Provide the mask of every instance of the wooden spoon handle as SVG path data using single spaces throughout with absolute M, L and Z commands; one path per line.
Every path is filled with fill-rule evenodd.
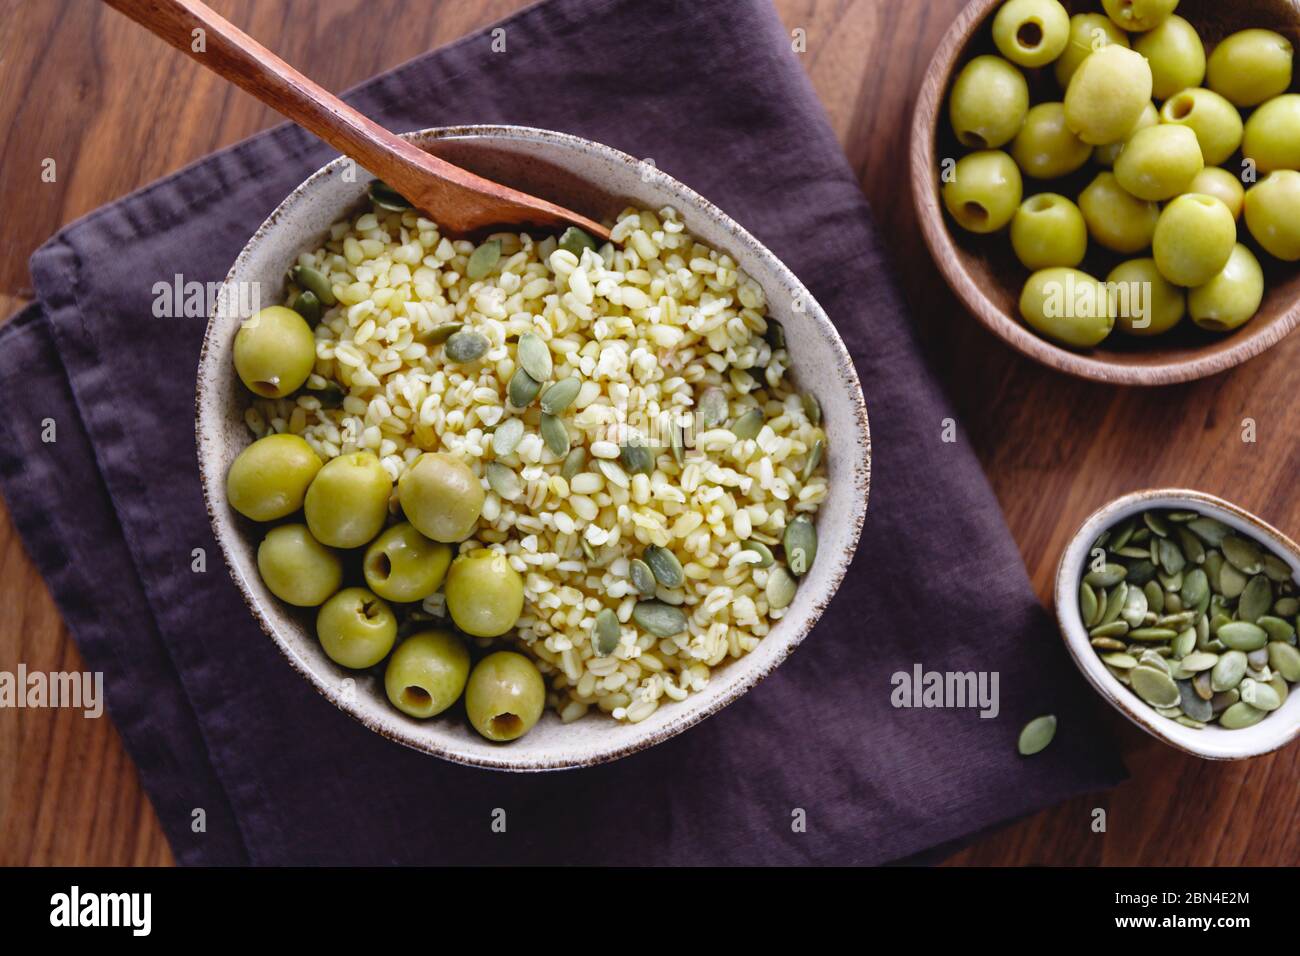
M 594 222 L 548 202 L 485 179 L 426 152 L 374 122 L 307 77 L 198 0 L 102 0 L 212 71 L 221 75 L 377 175 L 413 203 L 453 230 L 468 231 L 487 225 L 523 222 L 549 226 L 572 222 L 602 239 L 609 239 L 608 230 Z

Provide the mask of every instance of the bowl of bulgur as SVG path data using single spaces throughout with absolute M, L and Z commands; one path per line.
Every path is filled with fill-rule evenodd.
M 456 762 L 508 770 L 563 769 L 617 759 L 671 737 L 735 700 L 772 672 L 810 632 L 849 568 L 865 517 L 871 470 L 866 406 L 851 358 L 828 317 L 792 273 L 749 233 L 706 200 L 647 163 L 576 136 L 522 127 L 472 126 L 408 133 L 416 144 L 483 175 L 583 211 L 612 226 L 612 244 L 507 228 L 470 239 L 443 235 L 435 216 L 394 202 L 348 159 L 335 160 L 297 188 L 252 237 L 225 279 L 208 327 L 198 373 L 195 432 L 204 494 L 216 538 L 252 614 L 296 669 L 338 707 L 389 739 Z M 474 659 L 504 649 L 528 657 L 545 682 L 545 711 L 529 732 L 506 744 L 483 738 L 468 724 L 461 702 L 428 720 L 402 713 L 385 697 L 384 666 L 350 669 L 330 658 L 316 634 L 315 612 L 280 602 L 259 574 L 258 547 L 266 530 L 232 507 L 225 484 L 233 462 L 252 444 L 273 434 L 299 436 L 324 463 L 359 453 L 375 458 L 393 484 L 388 525 L 403 520 L 398 486 L 424 454 L 455 458 L 481 486 L 482 505 L 471 533 L 450 549 L 507 563 L 524 586 L 522 610 L 508 633 L 488 638 L 459 633 Z M 297 303 L 307 274 L 330 303 L 315 302 L 314 365 L 304 383 L 289 394 L 253 394 L 232 372 L 236 334 L 262 306 Z M 402 635 L 427 627 L 457 631 L 442 591 L 396 608 Z M 512 388 L 533 368 L 519 346 L 544 344 L 549 384 L 521 397 Z M 360 553 L 340 555 L 342 568 L 355 569 Z

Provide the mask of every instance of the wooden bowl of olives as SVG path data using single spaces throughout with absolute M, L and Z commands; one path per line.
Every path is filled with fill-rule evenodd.
M 943 276 L 977 319 L 1017 350 L 1059 371 L 1112 384 L 1160 385 L 1197 379 L 1229 369 L 1275 345 L 1300 322 L 1300 98 L 1292 61 L 1300 36 L 1300 4 L 1284 0 L 972 0 L 956 20 L 933 57 L 916 104 L 911 146 L 912 187 L 922 233 Z

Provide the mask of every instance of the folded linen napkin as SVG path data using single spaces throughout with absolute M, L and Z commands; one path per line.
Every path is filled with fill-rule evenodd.
M 679 737 L 608 766 L 542 775 L 514 775 L 459 767 L 387 742 L 334 708 L 298 677 L 252 620 L 219 560 L 200 495 L 192 429 L 194 371 L 205 326 L 201 318 L 151 318 L 154 282 L 219 281 L 258 223 L 332 151 L 297 127 L 281 126 L 208 158 L 63 229 L 31 259 L 38 300 L 0 331 L 0 485 L 32 556 L 45 575 L 91 668 L 105 671 L 108 704 L 181 863 L 348 863 L 861 864 L 904 859 L 1121 778 L 1122 769 L 1093 719 L 1090 700 L 1032 592 L 993 495 L 966 443 L 943 441 L 944 421 L 954 416 L 922 359 L 866 204 L 778 18 L 765 0 L 550 0 L 503 22 L 511 55 L 492 55 L 486 30 L 361 85 L 347 99 L 391 129 L 499 121 L 565 130 L 646 158 L 720 205 L 786 262 L 826 308 L 855 358 L 868 403 L 874 446 L 872 499 L 858 557 L 838 596 L 799 651 L 746 697 Z M 983 719 L 976 708 L 904 708 L 894 674 L 923 671 L 997 674 L 998 716 Z M 1031 760 L 1016 755 L 1018 728 L 1044 711 L 1061 720 L 1054 745 Z M 194 547 L 211 556 L 206 574 L 190 570 Z M 42 442 L 43 420 L 57 421 L 57 441 Z M 505 835 L 491 827 L 497 807 L 508 811 Z

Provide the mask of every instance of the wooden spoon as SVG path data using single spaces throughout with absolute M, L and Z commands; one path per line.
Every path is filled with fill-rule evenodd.
M 293 68 L 198 0 L 103 0 L 109 5 L 216 73 L 230 81 L 356 161 L 453 234 L 468 234 L 491 226 L 523 224 L 547 228 L 575 225 L 603 241 L 610 239 L 609 230 L 598 223 L 555 204 L 483 178 L 421 150 L 372 121 Z

